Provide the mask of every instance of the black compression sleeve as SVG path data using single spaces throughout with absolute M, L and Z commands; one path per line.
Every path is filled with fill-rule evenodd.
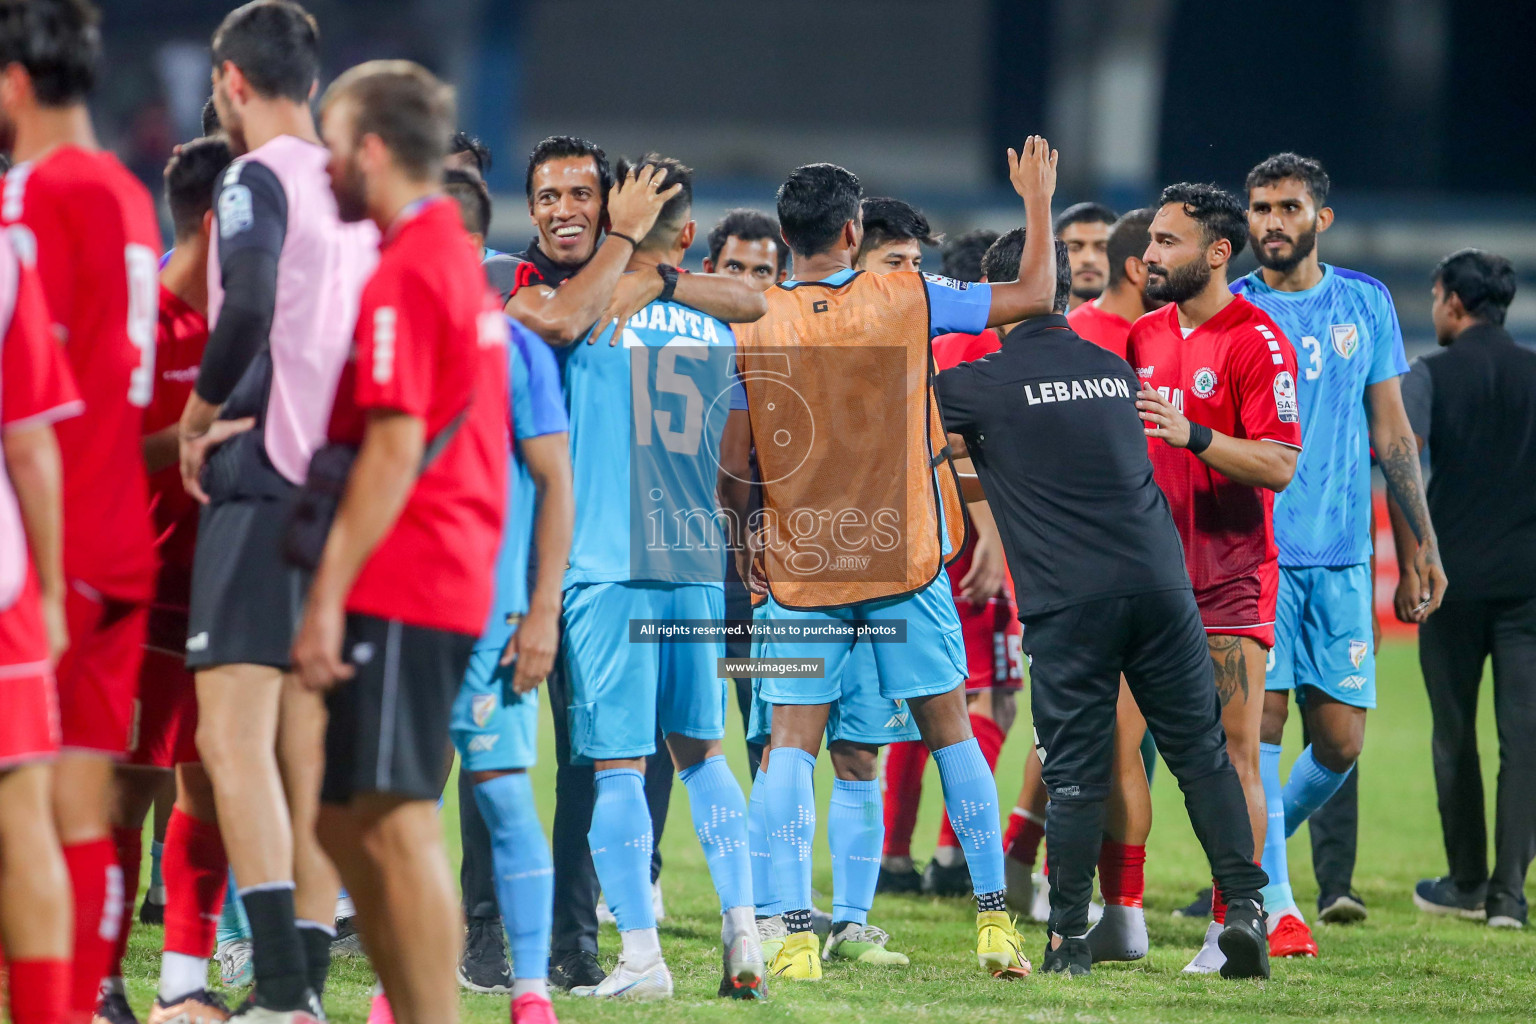
M 224 269 L 225 295 L 216 325 L 210 335 L 195 386 L 196 393 L 211 404 L 219 405 L 225 401 L 268 340 L 275 305 L 278 263 L 278 255 L 253 247 L 240 249 L 221 260 Z

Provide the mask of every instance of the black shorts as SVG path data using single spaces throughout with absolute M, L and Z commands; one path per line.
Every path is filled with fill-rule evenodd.
M 332 690 L 326 698 L 329 715 L 325 747 L 326 764 L 321 796 L 324 803 L 345 804 L 358 794 L 385 793 L 423 800 L 436 800 L 441 793 L 449 765 L 451 711 L 477 638 L 471 635 L 408 625 L 363 614 L 348 613 L 343 648 L 345 660 L 356 668 L 355 676 Z
M 292 497 L 235 497 L 205 505 L 201 511 L 194 563 L 186 651 L 189 670 L 229 664 L 269 665 L 285 671 L 290 668 L 290 651 L 309 583 L 309 574 L 288 564 L 282 554 L 282 543 L 292 503 Z

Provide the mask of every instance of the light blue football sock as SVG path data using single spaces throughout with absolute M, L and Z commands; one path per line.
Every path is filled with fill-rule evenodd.
M 151 872 L 149 882 L 149 890 L 152 892 L 158 889 L 160 897 L 164 897 L 161 867 L 164 845 L 161 841 L 151 841 Z
M 588 838 L 593 862 L 607 903 L 621 932 L 655 928 L 650 879 L 653 838 L 652 823 L 644 791 L 644 775 L 635 769 L 612 769 L 594 773 L 596 796 Z
M 999 892 L 1006 889 L 996 784 L 976 739 L 972 737 L 964 741 L 933 751 L 933 757 L 940 774 L 945 804 L 952 827 L 965 853 L 972 879 L 974 892 L 979 895 Z
M 847 781 L 837 778 L 833 784 L 829 806 L 828 835 L 832 861 L 833 891 L 833 922 L 850 921 L 860 925 L 866 924 L 878 880 L 885 829 L 879 781 Z
M 473 787 L 475 800 L 490 834 L 497 900 L 509 941 L 514 977 L 520 979 L 547 979 L 553 900 L 553 869 L 550 851 L 538 815 L 531 781 L 525 771 L 496 777 Z
M 1264 789 L 1267 812 L 1266 837 L 1262 854 L 1262 866 L 1270 881 L 1262 891 L 1265 909 L 1273 915 L 1296 906 L 1289 877 L 1285 822 L 1285 809 L 1280 778 L 1281 745 L 1260 743 L 1260 774 Z
M 723 755 L 715 755 L 677 774 L 687 790 L 693 822 L 724 914 L 733 907 L 754 907 L 746 800 Z
M 750 796 L 748 810 L 748 829 L 753 891 L 756 917 L 768 917 L 778 915 L 782 910 L 768 845 L 768 831 L 766 817 L 766 801 L 767 775 L 765 770 L 758 769 Z
M 783 912 L 809 911 L 812 906 L 812 847 L 816 824 L 814 777 L 815 757 L 806 751 L 793 747 L 778 747 L 772 751 L 766 780 L 765 803 L 768 843 L 774 875 Z
M 1291 836 L 1309 816 L 1326 803 L 1343 784 L 1353 767 L 1343 772 L 1335 772 L 1318 763 L 1313 755 L 1313 747 L 1309 744 L 1294 763 L 1283 790 L 1285 836 Z
M 234 941 L 249 940 L 251 936 L 250 926 L 239 897 L 232 868 L 229 875 L 225 900 L 216 931 L 216 942 L 220 945 Z

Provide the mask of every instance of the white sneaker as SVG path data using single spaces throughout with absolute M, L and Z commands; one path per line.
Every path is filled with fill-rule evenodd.
M 1088 932 L 1087 939 L 1093 962 L 1128 962 L 1142 959 L 1147 955 L 1149 943 L 1144 911 L 1142 907 L 1112 905 L 1105 907 L 1101 920 Z
M 1211 974 L 1219 972 L 1226 961 L 1226 956 L 1219 948 L 1218 939 L 1224 929 L 1223 925 L 1212 920 L 1209 925 L 1201 948 L 1192 961 L 1183 969 L 1183 973 L 1198 974 Z
M 254 978 L 252 955 L 253 946 L 251 940 L 242 939 L 220 944 L 217 950 L 216 957 L 220 967 L 222 985 L 226 988 L 238 988 L 251 984 Z
M 1025 915 L 1030 913 L 1034 896 L 1034 885 L 1030 867 L 1010 857 L 1005 856 L 1005 900 L 1009 909 L 1017 915 Z
M 1048 876 L 1042 873 L 1034 873 L 1031 878 L 1033 893 L 1029 908 L 1029 915 L 1035 922 L 1046 923 L 1050 920 L 1050 885 Z M 1090 902 L 1088 910 L 1088 922 L 1091 927 L 1097 924 L 1104 917 L 1104 905 L 1097 902 Z M 1007 858 L 1005 858 L 1005 872 L 1007 869 Z
M 764 951 L 759 938 L 758 929 L 754 928 L 751 932 L 735 935 L 723 948 L 723 971 L 719 994 L 723 997 L 751 1000 L 766 998 L 766 968 Z
M 659 958 L 641 969 L 632 968 L 621 956 L 617 966 L 602 982 L 595 986 L 579 986 L 570 990 L 571 996 L 623 999 L 637 1002 L 662 1000 L 671 998 L 674 990 L 673 978 L 663 959 Z
M 1525 928 L 1525 923 L 1519 918 L 1507 915 L 1492 915 L 1487 918 L 1486 923 L 1488 928 L 1518 930 Z
M 765 963 L 771 964 L 784 944 L 787 934 L 787 927 L 781 914 L 767 917 L 760 917 L 756 919 L 759 941 Z

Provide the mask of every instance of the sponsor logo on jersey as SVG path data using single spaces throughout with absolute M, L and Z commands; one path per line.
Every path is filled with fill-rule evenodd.
M 897 712 L 890 717 L 883 727 L 886 729 L 901 729 L 907 726 L 909 719 L 909 715 L 904 712 Z
M 1357 351 L 1359 344 L 1359 333 L 1356 325 L 1352 323 L 1347 324 L 1331 325 L 1330 330 L 1332 345 L 1335 351 L 1343 358 L 1347 360 Z
M 1365 687 L 1367 680 L 1365 676 L 1361 675 L 1351 675 L 1345 677 L 1339 684 L 1340 689 L 1349 692 L 1359 692 Z
M 1367 641 L 1361 640 L 1351 640 L 1349 644 L 1349 654 L 1353 667 L 1359 668 L 1363 662 L 1370 649 L 1370 645 Z
M 1299 409 L 1297 401 L 1296 385 L 1294 379 L 1289 371 L 1282 371 L 1274 377 L 1273 392 L 1279 421 L 1290 423 L 1299 421 Z
M 496 705 L 496 699 L 494 695 L 486 694 L 479 694 L 472 697 L 471 708 L 473 722 L 477 728 L 484 728 L 494 713 Z
M 1143 367 L 1136 367 L 1135 372 L 1137 376 L 1143 379 L 1149 379 L 1153 376 L 1155 369 L 1155 364 Z
M 221 238 L 230 238 L 250 228 L 254 222 L 252 197 L 249 188 L 242 184 L 227 185 L 220 194 L 218 204 L 218 217 Z
M 1191 391 L 1199 398 L 1208 399 L 1214 394 L 1218 384 L 1218 378 L 1216 372 L 1211 367 L 1201 367 L 1194 375 Z
M 957 290 L 967 290 L 970 286 L 970 282 L 964 282 L 940 275 L 931 273 L 923 272 L 922 277 L 927 281 L 936 285 Z
M 488 753 L 493 750 L 499 741 L 500 735 L 495 733 L 476 735 L 468 743 L 468 751 L 472 753 Z

